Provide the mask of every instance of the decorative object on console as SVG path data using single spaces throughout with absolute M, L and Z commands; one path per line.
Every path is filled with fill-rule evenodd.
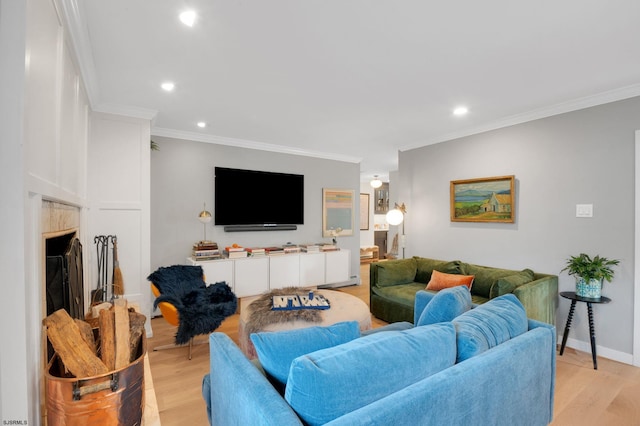
M 576 296 L 594 299 L 601 299 L 601 292 L 604 280 L 611 282 L 614 276 L 614 272 L 612 267 L 619 264 L 619 260 L 613 260 L 597 255 L 593 258 L 582 252 L 579 256 L 571 256 L 566 262 L 566 266 L 560 272 L 567 271 L 569 275 L 575 276 L 576 280 Z
M 394 209 L 390 210 L 386 215 L 386 219 L 389 224 L 396 226 L 402 224 L 402 233 L 400 237 L 400 245 L 402 248 L 402 258 L 405 258 L 405 244 L 406 240 L 405 236 L 404 217 L 407 212 L 405 204 L 403 203 L 399 205 L 395 203 Z
M 513 174 L 508 176 L 492 177 L 454 181 L 450 181 L 450 218 L 452 222 L 486 222 L 513 223 L 515 219 L 515 178 Z

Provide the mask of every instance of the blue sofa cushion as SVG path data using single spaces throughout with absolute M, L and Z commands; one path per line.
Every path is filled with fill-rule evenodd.
M 359 324 L 356 320 L 338 323 L 325 327 L 319 326 L 275 332 L 263 332 L 251 334 L 250 338 L 256 350 L 257 355 L 262 367 L 272 381 L 276 380 L 276 387 L 283 389 L 288 377 L 291 362 L 299 356 L 322 349 L 331 347 L 348 342 L 360 336 Z
M 285 393 L 285 399 L 307 425 L 320 425 L 367 405 L 453 365 L 456 357 L 455 332 L 452 323 L 442 323 L 400 331 L 394 331 L 372 334 L 335 347 L 318 351 L 296 358 L 291 365 Z
M 468 311 L 452 320 L 456 330 L 457 352 L 457 362 L 464 361 L 521 334 L 528 330 L 528 321 L 524 307 L 514 294 L 507 294 L 493 299 L 488 302 Z
M 458 316 L 472 308 L 471 294 L 467 286 L 457 286 L 441 290 L 432 298 L 426 306 L 415 325 L 420 326 L 451 321 Z

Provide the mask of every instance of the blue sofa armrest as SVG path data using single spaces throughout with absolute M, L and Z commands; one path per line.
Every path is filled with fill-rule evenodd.
M 209 379 L 203 379 L 203 393 L 209 412 L 209 422 L 213 425 L 245 425 L 256 424 L 273 426 L 288 425 L 303 425 L 293 410 L 280 395 L 266 378 L 246 357 L 232 340 L 226 334 L 215 332 L 209 336 L 210 352 L 210 368 Z
M 436 294 L 437 293 L 433 293 L 423 290 L 421 290 L 416 293 L 414 304 L 414 319 L 413 324 L 417 324 L 420 317 L 423 311 L 427 305 Z

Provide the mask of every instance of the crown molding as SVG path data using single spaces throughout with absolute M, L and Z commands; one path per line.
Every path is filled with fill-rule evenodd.
M 363 158 L 303 149 L 293 147 L 259 142 L 200 133 L 183 131 L 165 128 L 152 127 L 151 132 L 151 136 L 157 136 L 188 140 L 230 146 L 280 153 L 318 158 L 345 162 L 354 163 L 360 163 Z
M 152 121 L 156 118 L 158 111 L 150 109 L 123 105 L 106 103 L 101 104 L 96 106 L 93 109 L 94 112 L 104 113 L 117 115 L 124 116 Z
M 69 36 L 74 56 L 77 62 L 90 105 L 94 108 L 101 101 L 101 95 L 97 79 L 97 74 L 87 25 L 77 0 L 54 0 L 57 7 L 62 13 L 63 25 Z
M 479 126 L 438 136 L 422 141 L 400 147 L 399 151 L 405 151 L 425 146 L 448 141 L 510 126 L 587 108 L 630 98 L 640 96 L 640 84 L 632 85 L 593 95 L 588 96 L 542 108 L 537 109 L 524 113 L 510 116 Z

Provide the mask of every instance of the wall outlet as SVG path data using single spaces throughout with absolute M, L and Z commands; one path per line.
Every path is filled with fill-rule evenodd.
M 576 207 L 576 217 L 593 217 L 593 204 L 577 204 Z

